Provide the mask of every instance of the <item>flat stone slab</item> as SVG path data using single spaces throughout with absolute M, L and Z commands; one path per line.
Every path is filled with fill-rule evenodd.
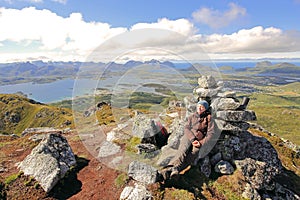
M 256 116 L 254 111 L 247 110 L 243 111 L 232 111 L 228 110 L 230 111 L 217 111 L 216 113 L 216 117 L 217 119 L 221 119 L 225 121 L 241 122 L 242 121 L 251 121 L 256 120 Z
M 232 98 L 216 98 L 216 100 L 215 98 L 211 104 L 211 108 L 212 107 L 214 111 L 221 110 L 236 110 L 240 105 L 240 104 L 236 99 Z
M 129 164 L 128 175 L 128 176 L 133 178 L 134 180 L 147 184 L 151 184 L 157 182 L 157 181 L 159 177 L 158 170 L 150 165 L 137 161 L 134 161 Z
M 238 122 L 226 121 L 218 119 L 215 119 L 215 123 L 217 126 L 219 130 L 224 131 L 231 131 L 236 132 L 248 130 L 248 129 L 250 126 L 250 124 L 246 122 Z
M 121 152 L 121 147 L 112 142 L 106 141 L 104 142 L 103 142 L 100 148 L 99 152 L 98 157 L 102 158 L 114 155 L 120 152 Z

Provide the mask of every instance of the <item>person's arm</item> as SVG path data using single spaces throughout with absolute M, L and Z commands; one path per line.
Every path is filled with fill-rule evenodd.
M 194 140 L 198 140 L 197 139 L 192 131 L 191 132 L 192 126 L 192 116 L 190 116 L 187 121 L 184 128 L 184 133 L 191 142 L 196 141 Z
M 205 137 L 201 140 L 199 141 L 201 145 L 201 146 L 206 143 L 210 140 L 214 133 L 214 124 L 212 118 L 211 120 L 211 115 L 208 115 L 207 120 L 208 118 L 208 124 L 207 133 Z

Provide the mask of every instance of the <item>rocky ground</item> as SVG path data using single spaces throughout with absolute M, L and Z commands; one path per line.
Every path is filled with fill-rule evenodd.
M 211 107 L 215 111 L 216 123 L 220 135 L 212 141 L 217 142 L 209 153 L 200 159 L 198 163 L 182 171 L 176 180 L 162 180 L 155 166 L 167 166 L 172 156 L 176 155 L 180 139 L 183 133 L 183 120 L 175 120 L 166 127 L 170 135 L 167 144 L 162 147 L 157 141 L 157 134 L 163 130 L 152 118 L 136 111 L 134 118 L 126 124 L 106 125 L 103 130 L 106 134 L 105 143 L 97 143 L 98 137 L 104 137 L 89 129 L 83 143 L 77 132 L 69 129 L 61 132 L 68 144 L 59 136 L 61 143 L 51 142 L 47 147 L 39 149 L 45 152 L 44 158 L 53 153 L 57 145 L 69 150 L 69 144 L 73 152 L 71 156 L 68 152 L 58 151 L 58 158 L 60 167 L 68 166 L 70 170 L 65 175 L 48 193 L 44 192 L 45 187 L 31 176 L 25 176 L 17 167 L 22 160 L 22 167 L 36 162 L 24 162 L 35 146 L 40 146 L 42 142 L 37 138 L 46 131 L 37 134 L 36 130 L 19 136 L 13 135 L 0 136 L 0 199 L 151 199 L 184 199 L 188 200 L 201 199 L 299 199 L 300 175 L 300 159 L 299 148 L 266 131 L 261 127 L 246 122 L 256 119 L 254 111 L 246 110 L 247 105 L 241 106 L 240 102 L 234 97 L 235 93 L 228 93 L 220 92 L 217 84 L 207 76 L 198 80 L 199 86 L 194 91 L 200 98 L 211 97 Z M 144 158 L 130 162 L 126 172 L 113 170 L 94 157 L 105 159 L 112 158 L 111 163 L 124 164 L 128 154 L 136 156 L 140 154 Z M 185 104 L 187 108 L 187 116 L 194 111 L 196 98 L 185 98 Z M 77 166 L 61 163 L 61 159 L 76 160 Z M 159 155 L 156 165 L 144 162 Z M 47 166 L 44 171 L 53 166 L 47 162 L 48 166 L 40 163 L 35 166 Z M 120 149 L 126 149 L 127 154 L 121 155 Z M 87 145 L 95 151 L 91 153 L 86 149 Z M 40 174 L 46 174 L 42 170 Z
M 35 181 L 30 178 L 19 173 L 16 164 L 24 159 L 31 151 L 31 149 L 38 144 L 27 139 L 31 136 L 30 135 L 20 138 L 15 138 L 8 136 L 1 136 L 0 139 L 2 146 L 0 146 L 1 157 L 0 158 L 1 182 L 4 182 L 15 175 L 20 176 L 15 181 L 11 181 L 7 188 L 3 188 L 3 183 L 0 187 L 2 194 L 2 198 L 0 194 L 0 199 L 27 199 L 106 199 L 118 199 L 123 188 L 118 188 L 114 181 L 118 176 L 120 172 L 114 170 L 101 163 L 95 158 L 91 156 L 79 138 L 76 132 L 70 132 L 64 135 L 67 139 L 76 157 L 78 165 L 61 181 L 57 184 L 49 194 L 45 193 L 42 188 L 37 185 Z

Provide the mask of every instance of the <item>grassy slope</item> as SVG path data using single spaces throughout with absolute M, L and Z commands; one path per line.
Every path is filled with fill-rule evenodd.
M 14 133 L 19 134 L 25 129 L 31 127 L 49 127 L 64 128 L 68 126 L 64 124 L 66 121 L 73 122 L 71 110 L 64 108 L 59 108 L 47 105 L 43 105 L 33 101 L 21 96 L 8 94 L 0 94 L 0 117 L 1 121 L 0 128 L 0 133 L 9 134 Z M 15 118 L 15 120 L 12 119 Z
M 249 105 L 249 109 L 254 110 L 257 116 L 257 123 L 263 126 L 267 130 L 293 142 L 300 145 L 299 125 L 300 115 L 300 82 L 281 86 L 275 86 L 264 88 L 265 92 L 261 93 L 255 93 L 250 95 L 251 100 Z

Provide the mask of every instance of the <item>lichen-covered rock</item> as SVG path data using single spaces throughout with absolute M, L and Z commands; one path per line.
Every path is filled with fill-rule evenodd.
M 249 123 L 245 122 L 238 122 L 226 121 L 218 119 L 214 119 L 215 123 L 218 129 L 222 131 L 230 131 L 232 133 L 237 133 L 239 132 L 248 130 L 249 126 L 250 127 Z
M 61 132 L 61 130 L 51 127 L 35 127 L 33 128 L 27 128 L 20 134 L 23 136 L 24 136 L 31 133 L 37 133 L 35 134 L 42 133 L 50 133 Z
M 216 81 L 215 80 L 213 76 L 209 75 L 210 76 L 202 76 L 198 78 L 198 83 L 199 87 L 204 88 L 216 88 L 218 86 Z
M 216 98 L 212 101 L 211 106 L 214 111 L 221 110 L 236 110 L 240 105 L 240 104 L 237 99 L 231 98 Z
M 150 159 L 156 157 L 160 152 L 160 150 L 156 148 L 158 147 L 152 144 L 147 143 L 145 144 L 140 144 L 136 145 L 137 153 L 144 156 L 144 158 L 146 158 Z
M 215 171 L 215 172 L 223 174 L 232 174 L 234 171 L 234 169 L 232 165 L 227 161 L 222 160 L 220 161 L 216 164 L 214 169 Z
M 251 121 L 256 120 L 256 117 L 255 112 L 249 110 L 241 111 L 234 111 L 229 110 L 225 111 L 217 111 L 216 114 L 216 118 L 221 119 L 225 121 L 232 121 L 236 122 L 245 121 Z
M 209 177 L 211 173 L 211 166 L 210 161 L 208 156 L 206 156 L 202 159 L 200 159 L 199 163 L 200 167 L 200 171 L 207 177 Z
M 251 185 L 247 183 L 244 190 L 242 194 L 242 198 L 243 197 L 247 199 L 256 200 L 261 200 L 261 197 L 257 191 L 257 190 L 252 187 L 251 186 Z
M 198 95 L 198 96 L 203 98 L 210 97 L 215 97 L 221 89 L 221 88 L 208 89 L 200 87 L 198 88 L 194 88 L 193 93 Z
M 276 167 L 272 166 L 266 162 L 258 161 L 250 158 L 246 158 L 246 159 L 240 161 L 236 161 L 235 163 L 237 167 L 241 169 L 242 173 L 246 180 L 246 181 L 250 183 L 253 188 L 258 190 L 266 188 L 275 176 L 277 174 L 278 174 L 279 169 L 276 169 Z
M 210 162 L 212 166 L 215 166 L 218 162 L 222 160 L 222 156 L 221 152 L 219 152 L 215 154 L 211 157 Z
M 152 195 L 151 194 L 146 188 L 144 185 L 138 184 L 137 183 L 133 186 L 128 186 L 124 188 L 120 196 L 120 200 L 149 200 L 153 199 Z
M 175 119 L 171 125 L 170 126 L 169 130 L 170 136 L 169 135 L 167 146 L 174 149 L 178 149 L 180 142 L 181 137 L 184 135 L 184 126 L 185 122 L 184 121 L 179 119 Z
M 52 133 L 47 135 L 32 151 L 18 166 L 25 175 L 29 175 L 35 178 L 46 192 L 49 192 L 61 178 L 63 178 L 66 173 L 71 167 L 76 165 L 76 160 L 71 148 L 68 143 L 66 139 L 61 135 Z
M 150 143 L 155 145 L 160 146 L 159 141 L 157 141 L 155 137 L 160 133 L 161 129 L 157 124 L 157 122 L 153 119 L 149 118 L 147 115 L 139 113 L 138 115 L 137 113 L 133 119 L 132 134 L 133 136 L 141 138 L 141 142 L 144 143 Z
M 115 128 L 109 132 L 107 133 L 106 140 L 112 142 L 121 141 L 125 141 L 130 139 L 132 137 L 126 133 L 122 131 L 121 130 L 119 127 L 117 127 Z
M 112 142 L 106 141 L 104 141 L 101 146 L 99 152 L 98 157 L 101 158 L 102 158 L 114 155 L 120 152 L 121 152 L 121 147 L 116 144 Z
M 178 153 L 178 148 L 179 148 L 182 137 L 184 134 L 184 124 L 185 124 L 184 120 L 179 119 L 175 119 L 171 125 L 170 126 L 169 131 L 170 135 L 168 139 L 168 142 L 166 146 L 162 147 L 160 156 L 157 162 L 157 165 L 160 166 L 166 166 Z
M 129 164 L 128 175 L 130 177 L 137 181 L 147 184 L 151 184 L 157 182 L 159 179 L 159 174 L 157 169 L 151 166 L 144 163 L 142 163 L 138 161 L 134 161 Z

